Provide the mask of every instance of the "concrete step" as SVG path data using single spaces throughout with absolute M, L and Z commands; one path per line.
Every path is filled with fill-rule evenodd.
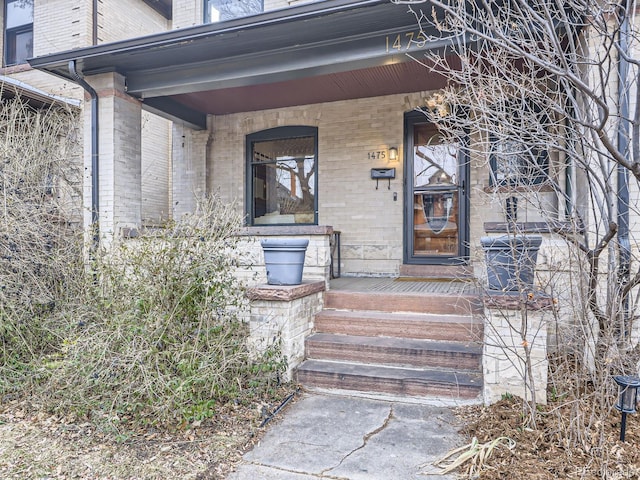
M 481 371 L 481 363 L 482 349 L 480 345 L 472 343 L 450 342 L 435 342 L 423 339 L 341 335 L 322 333 L 315 333 L 306 339 L 306 358 L 312 359 L 334 360 L 385 365 L 412 367 L 429 367 L 444 368 L 460 370 Z
M 368 365 L 350 362 L 341 362 L 311 359 L 304 362 L 299 366 L 296 373 L 298 382 L 309 387 L 313 387 L 416 397 L 441 397 L 465 399 L 475 399 L 480 395 L 482 387 L 482 381 L 480 373 L 459 372 L 431 369 L 401 368 L 377 365 Z
M 483 332 L 483 326 L 482 321 L 469 315 L 442 315 L 380 312 L 357 310 L 323 310 L 315 316 L 314 328 L 317 332 L 350 335 L 376 336 L 468 342 L 481 341 Z
M 368 310 L 384 312 L 406 312 L 440 314 L 467 315 L 482 312 L 482 303 L 478 295 L 454 294 L 438 294 L 385 292 L 383 295 L 379 292 L 360 292 L 336 290 L 329 290 L 325 296 L 325 308 L 329 309 L 352 310 Z

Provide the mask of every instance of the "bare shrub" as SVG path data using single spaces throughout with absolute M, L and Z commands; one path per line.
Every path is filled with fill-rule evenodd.
M 77 112 L 61 106 L 34 108 L 18 97 L 0 101 L 0 373 L 0 393 L 6 393 L 37 379 L 39 370 L 35 364 L 43 353 L 55 351 L 73 325 L 68 305 L 75 305 L 84 288 L 82 257 L 82 241 L 78 231 L 79 215 L 80 176 L 78 167 Z
M 572 406 L 570 417 L 557 418 L 564 440 L 589 452 L 603 452 L 603 429 L 616 397 L 612 374 L 637 373 L 640 350 L 638 343 L 638 288 L 640 284 L 637 199 L 640 188 L 640 106 L 638 102 L 639 44 L 636 3 L 606 3 L 591 0 L 479 2 L 393 0 L 405 4 L 420 28 L 420 39 L 449 47 L 415 59 L 450 80 L 448 86 L 425 102 L 425 115 L 439 125 L 443 134 L 468 146 L 471 158 L 487 171 L 490 181 L 487 190 L 473 193 L 481 197 L 486 194 L 502 211 L 503 221 L 509 224 L 509 235 L 524 234 L 522 212 L 546 227 L 556 248 L 548 250 L 542 284 L 547 294 L 559 300 L 555 320 L 558 339 L 550 372 L 551 396 Z M 506 200 L 517 199 L 521 214 L 517 221 Z
M 76 112 L 61 108 L 35 109 L 18 98 L 0 103 L 0 278 L 0 399 L 10 395 L 30 398 L 36 406 L 62 414 L 86 418 L 116 429 L 119 423 L 171 425 L 213 417 L 221 404 L 237 402 L 249 404 L 273 393 L 285 364 L 276 344 L 259 356 L 248 347 L 244 287 L 233 274 L 237 262 L 242 255 L 234 234 L 242 222 L 236 208 L 215 198 L 205 199 L 193 214 L 132 239 L 118 241 L 87 256 L 79 217 L 80 183 Z
M 177 424 L 184 421 L 201 420 L 215 415 L 218 406 L 230 401 L 245 402 L 258 399 L 279 383 L 279 375 L 284 364 L 275 345 L 258 359 L 253 358 L 247 343 L 248 325 L 243 321 L 246 305 L 245 289 L 234 275 L 234 267 L 240 255 L 234 233 L 242 222 L 236 209 L 213 198 L 200 203 L 198 211 L 158 231 L 114 245 L 97 256 L 94 266 L 99 283 L 94 290 L 95 316 L 79 325 L 77 334 L 67 340 L 59 354 L 60 361 L 44 391 L 45 402 L 55 408 L 91 416 L 116 426 L 119 422 L 132 420 L 150 424 Z

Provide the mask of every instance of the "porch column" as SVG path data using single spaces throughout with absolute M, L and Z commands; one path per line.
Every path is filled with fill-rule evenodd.
M 206 163 L 209 135 L 208 131 L 199 131 L 174 123 L 173 130 L 172 167 L 172 211 L 174 219 L 179 219 L 182 215 L 194 212 L 198 201 L 206 194 Z
M 99 100 L 99 125 L 98 129 L 99 141 L 99 216 L 100 240 L 108 245 L 112 241 L 129 235 L 141 227 L 141 103 L 125 93 L 124 77 L 116 73 L 108 73 L 87 77 L 86 81 L 96 90 Z M 89 226 L 91 222 L 91 119 L 90 106 L 88 101 L 84 110 L 86 133 L 84 137 L 85 151 L 85 179 L 84 200 L 85 208 L 85 226 Z

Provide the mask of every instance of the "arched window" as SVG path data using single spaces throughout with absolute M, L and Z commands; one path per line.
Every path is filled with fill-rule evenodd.
M 247 192 L 246 201 L 248 221 L 250 225 L 270 225 L 317 224 L 317 162 L 318 140 L 317 127 L 295 126 L 273 128 L 246 136 L 247 168 Z

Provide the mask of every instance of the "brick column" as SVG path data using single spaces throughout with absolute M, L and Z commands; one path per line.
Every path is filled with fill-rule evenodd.
M 292 380 L 294 370 L 305 358 L 305 339 L 312 333 L 315 315 L 322 310 L 324 299 L 325 283 L 321 281 L 312 281 L 293 286 L 284 286 L 262 285 L 248 290 L 248 298 L 250 299 L 249 342 L 257 355 L 262 354 L 270 347 L 279 345 L 281 352 L 287 361 L 287 369 L 284 376 L 286 381 Z
M 484 386 L 484 400 L 487 405 L 498 401 L 506 394 L 516 395 L 528 401 L 532 398 L 532 389 L 535 390 L 537 404 L 546 404 L 548 364 L 547 347 L 547 326 L 553 319 L 553 300 L 542 294 L 538 294 L 529 300 L 521 300 L 517 294 L 501 293 L 489 295 L 485 299 L 484 312 L 485 316 L 483 354 Z M 527 367 L 525 347 L 529 350 L 530 372 Z
M 87 81 L 97 92 L 99 99 L 99 220 L 101 241 L 108 244 L 140 228 L 141 224 L 141 103 L 125 93 L 124 78 L 115 72 L 87 77 Z M 84 111 L 85 119 L 85 178 L 84 201 L 86 207 L 85 226 L 91 221 L 91 136 L 90 105 L 88 100 Z
M 172 172 L 172 213 L 174 219 L 179 219 L 183 214 L 194 212 L 198 199 L 203 197 L 206 193 L 206 180 L 207 174 L 206 170 L 207 148 L 209 137 L 209 131 L 197 131 L 181 125 L 173 124 Z

